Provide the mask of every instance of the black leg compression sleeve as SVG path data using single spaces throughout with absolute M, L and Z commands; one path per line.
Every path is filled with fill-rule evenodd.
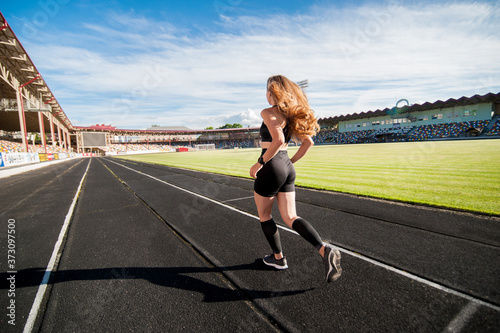
M 277 227 L 273 219 L 263 222 L 261 222 L 261 227 L 274 253 L 281 253 L 282 249 L 281 245 L 279 232 Z
M 296 231 L 305 239 L 309 242 L 318 250 L 322 247 L 323 243 L 319 235 L 315 229 L 313 228 L 311 224 L 302 218 L 298 217 L 294 222 L 293 221 L 292 228 Z

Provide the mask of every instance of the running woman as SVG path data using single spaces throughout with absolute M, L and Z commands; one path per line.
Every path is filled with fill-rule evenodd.
M 263 258 L 264 264 L 279 269 L 287 269 L 288 265 L 282 250 L 279 232 L 271 214 L 274 201 L 277 200 L 280 213 L 284 222 L 315 247 L 323 258 L 325 265 L 327 282 L 332 282 L 339 278 L 342 272 L 340 265 L 341 254 L 338 249 L 329 244 L 323 242 L 319 235 L 309 222 L 296 215 L 295 188 L 294 184 L 296 175 L 293 164 L 302 158 L 314 144 L 311 138 L 319 128 L 317 121 L 306 97 L 298 85 L 281 75 L 269 77 L 267 84 L 267 101 L 272 107 L 264 109 L 261 113 L 263 120 L 260 130 L 262 152 L 257 163 L 250 168 L 250 176 L 255 178 L 254 189 L 254 197 L 263 232 L 273 252 Z M 287 151 L 288 143 L 292 137 L 301 142 L 301 146 L 290 160 Z

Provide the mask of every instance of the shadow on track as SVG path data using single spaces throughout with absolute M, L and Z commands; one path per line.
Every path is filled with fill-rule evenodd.
M 235 289 L 222 287 L 191 276 L 197 273 L 219 273 L 227 271 L 254 270 L 275 270 L 263 264 L 261 260 L 257 259 L 253 263 L 237 265 L 219 268 L 201 267 L 124 267 L 89 269 L 64 270 L 55 272 L 50 279 L 49 284 L 77 281 L 120 280 L 145 280 L 151 283 L 165 287 L 182 289 L 197 292 L 204 295 L 203 302 L 227 302 L 254 299 L 267 299 L 302 294 L 315 288 L 279 291 L 269 290 L 252 290 L 241 288 Z M 39 268 L 32 268 L 17 271 L 16 288 L 21 288 L 39 285 L 46 270 Z M 9 277 L 8 273 L 0 273 L 0 280 L 5 281 Z M 0 289 L 8 289 L 7 285 L 3 283 Z

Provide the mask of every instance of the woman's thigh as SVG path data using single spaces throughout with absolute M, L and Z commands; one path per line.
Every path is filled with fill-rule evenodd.
M 295 196 L 295 192 L 281 192 L 277 193 L 278 207 L 282 218 L 285 223 L 291 228 L 293 223 L 297 217 L 296 209 Z
M 262 196 L 255 192 L 254 193 L 254 198 L 256 205 L 260 221 L 262 222 L 270 220 L 272 217 L 272 209 L 275 198 L 276 197 L 266 197 Z

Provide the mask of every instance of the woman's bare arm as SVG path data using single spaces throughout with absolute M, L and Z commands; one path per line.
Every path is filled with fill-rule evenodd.
M 302 143 L 300 147 L 291 159 L 292 163 L 294 163 L 301 159 L 309 150 L 314 144 L 313 140 L 312 139 L 308 134 L 307 136 L 300 138 L 300 139 Z

